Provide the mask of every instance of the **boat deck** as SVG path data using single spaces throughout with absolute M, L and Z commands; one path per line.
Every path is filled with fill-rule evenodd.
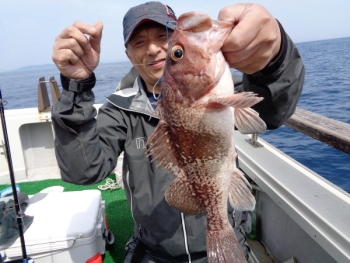
M 251 248 L 251 252 L 250 257 L 248 261 L 250 263 L 275 263 L 277 262 L 273 260 L 271 256 L 266 249 L 259 241 L 247 239 L 247 242 L 250 248 Z

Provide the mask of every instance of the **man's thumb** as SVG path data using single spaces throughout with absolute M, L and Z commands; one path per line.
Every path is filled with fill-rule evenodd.
M 103 25 L 103 23 L 99 21 L 97 21 L 91 26 L 93 27 L 97 30 L 96 31 L 95 33 L 90 35 L 90 43 L 93 48 L 97 51 L 100 52 L 100 45 L 102 37 Z

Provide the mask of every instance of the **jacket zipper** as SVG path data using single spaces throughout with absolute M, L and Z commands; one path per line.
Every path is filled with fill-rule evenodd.
M 127 174 L 127 186 L 129 191 L 130 199 L 131 214 L 134 222 L 136 222 L 133 215 L 133 199 L 130 187 L 129 178 L 129 171 Z M 142 226 L 139 226 L 139 230 L 141 227 Z
M 191 254 L 190 256 L 187 240 L 187 235 L 185 222 L 184 217 L 184 215 L 181 211 L 181 218 L 183 230 L 184 239 L 185 247 L 186 252 L 188 256 L 188 262 L 191 263 Z

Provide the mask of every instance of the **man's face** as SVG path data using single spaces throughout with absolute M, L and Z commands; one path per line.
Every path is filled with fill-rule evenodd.
M 139 26 L 134 32 L 127 44 L 126 54 L 133 65 L 141 77 L 145 82 L 149 86 L 153 86 L 162 75 L 164 70 L 165 60 L 167 52 L 168 44 L 165 26 L 159 24 L 155 22 L 148 22 Z M 170 37 L 173 31 L 169 30 L 167 35 Z

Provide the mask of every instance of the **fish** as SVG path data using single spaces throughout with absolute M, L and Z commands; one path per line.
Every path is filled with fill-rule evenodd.
M 156 104 L 155 115 L 159 117 L 159 123 L 147 141 L 146 155 L 150 156 L 152 162 L 157 161 L 157 166 L 161 166 L 172 172 L 175 178 L 165 193 L 165 198 L 169 205 L 188 215 L 206 214 L 207 223 L 206 236 L 208 263 L 239 262 L 247 262 L 228 218 L 228 200 L 233 209 L 239 211 L 252 211 L 255 206 L 255 199 L 251 192 L 251 186 L 245 177 L 236 165 L 237 154 L 235 148 L 234 137 L 235 127 L 244 134 L 263 133 L 266 129 L 266 124 L 251 107 L 263 99 L 250 92 L 234 93 L 234 85 L 229 67 L 220 49 L 233 28 L 232 22 L 214 20 L 209 15 L 196 12 L 190 12 L 179 16 L 175 30 L 169 40 L 165 66 L 161 83 L 160 99 Z

